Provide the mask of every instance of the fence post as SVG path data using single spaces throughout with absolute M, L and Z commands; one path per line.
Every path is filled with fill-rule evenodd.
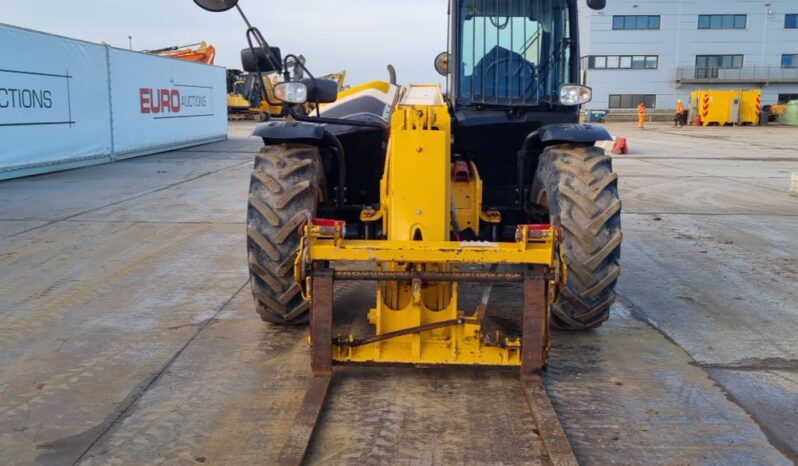
M 111 66 L 110 45 L 105 44 L 106 62 L 106 79 L 108 84 L 107 88 L 108 94 L 109 118 L 110 144 L 110 156 L 109 158 L 111 162 L 116 161 L 116 155 L 114 135 L 114 128 L 113 105 L 112 93 L 111 70 Z

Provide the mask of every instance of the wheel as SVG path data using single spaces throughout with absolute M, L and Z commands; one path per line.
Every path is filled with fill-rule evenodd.
M 584 330 L 598 327 L 609 318 L 610 308 L 616 297 L 615 286 L 620 273 L 620 248 L 622 239 L 620 213 L 621 207 L 617 186 L 617 175 L 612 170 L 612 160 L 600 148 L 579 146 L 555 146 L 546 149 L 540 158 L 532 190 L 535 203 L 548 208 L 551 223 L 563 228 L 564 236 L 561 252 L 568 269 L 567 284 L 560 294 L 559 301 L 552 306 L 551 324 L 558 328 L 570 330 Z
M 299 285 L 295 282 L 293 268 L 300 239 L 300 226 L 315 215 L 322 174 L 322 167 L 317 147 L 304 145 L 281 145 L 264 148 L 257 156 L 251 178 L 248 201 L 247 224 L 247 248 L 251 287 L 258 313 L 263 320 L 279 324 L 297 325 L 308 322 L 309 303 L 302 298 Z

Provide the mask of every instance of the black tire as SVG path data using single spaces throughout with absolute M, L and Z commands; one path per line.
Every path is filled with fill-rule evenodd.
M 617 185 L 617 175 L 612 170 L 612 160 L 601 148 L 578 146 L 552 146 L 541 155 L 533 187 L 534 202 L 548 208 L 551 223 L 562 227 L 564 234 L 562 254 L 568 269 L 567 285 L 561 292 L 559 301 L 552 307 L 551 323 L 554 327 L 569 330 L 584 330 L 598 327 L 609 318 L 610 308 L 616 297 L 615 287 L 620 271 L 620 248 L 622 240 L 620 212 L 621 208 Z
M 322 170 L 318 148 L 306 145 L 278 145 L 264 148 L 256 158 L 250 184 L 247 217 L 247 248 L 251 286 L 258 314 L 265 321 L 278 324 L 295 325 L 307 323 L 309 303 L 302 298 L 299 285 L 295 282 L 293 268 L 300 240 L 300 226 L 315 215 Z

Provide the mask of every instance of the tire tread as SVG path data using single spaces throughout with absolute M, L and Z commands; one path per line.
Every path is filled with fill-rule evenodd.
M 264 321 L 280 324 L 296 325 L 308 322 L 309 303 L 303 299 L 299 285 L 294 280 L 293 269 L 299 243 L 301 225 L 315 214 L 318 188 L 322 183 L 322 167 L 318 150 L 315 146 L 295 144 L 265 147 L 256 157 L 251 179 L 247 213 L 248 259 L 251 286 L 257 312 Z
M 533 200 L 547 199 L 551 222 L 562 227 L 565 233 L 562 254 L 569 271 L 567 284 L 560 294 L 560 299 L 552 307 L 552 324 L 556 327 L 569 330 L 583 330 L 598 327 L 608 319 L 611 305 L 616 300 L 615 288 L 621 269 L 619 260 L 622 235 L 620 222 L 621 202 L 618 195 L 617 185 L 618 177 L 612 170 L 612 159 L 596 147 L 562 145 L 547 148 L 540 158 L 533 188 Z

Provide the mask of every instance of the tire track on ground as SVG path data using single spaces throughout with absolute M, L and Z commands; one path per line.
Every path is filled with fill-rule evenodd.
M 167 190 L 177 186 L 197 180 L 201 178 L 221 172 L 230 169 L 251 164 L 251 161 L 246 161 L 233 164 L 214 170 L 208 171 L 190 178 L 169 184 L 165 186 L 140 193 L 124 199 L 116 201 L 92 208 L 58 219 L 50 221 L 42 225 L 35 226 L 7 236 L 6 238 L 14 238 L 52 225 L 61 222 L 75 218 L 79 216 L 106 208 L 114 206 L 152 194 Z
M 191 336 L 149 379 L 144 381 L 141 385 L 141 389 L 133 396 L 129 398 L 129 402 L 123 406 L 117 411 L 118 413 L 98 436 L 83 451 L 73 462 L 73 466 L 79 464 L 95 445 L 111 433 L 115 426 L 129 415 L 143 396 L 166 372 L 180 356 L 197 338 L 202 332 L 208 328 L 227 307 L 244 288 L 248 285 L 249 281 L 247 280 L 223 303 L 216 309 L 212 316 L 202 322 Z M 164 434 L 174 429 L 180 422 L 174 424 L 168 423 L 165 425 L 166 431 L 160 430 L 156 432 L 157 436 L 162 438 Z M 186 402 L 190 402 L 191 398 L 189 398 Z M 203 387 L 197 387 L 198 390 Z
M 147 247 L 133 250 L 122 251 L 110 261 L 105 262 L 105 266 L 116 265 L 114 270 L 93 270 L 88 272 L 87 276 L 77 280 L 73 278 L 62 278 L 49 285 L 44 284 L 36 291 L 15 304 L 3 313 L 3 325 L 0 329 L 0 345 L 5 351 L 11 343 L 30 337 L 35 330 L 51 326 L 55 323 L 67 319 L 65 312 L 88 304 L 102 296 L 113 293 L 126 278 L 150 268 L 157 262 L 183 248 L 186 242 L 208 231 L 208 225 L 195 230 L 193 236 L 173 235 L 165 242 L 160 241 Z M 6 295 L 22 286 L 24 282 L 28 282 L 29 277 L 19 274 L 18 278 L 0 289 Z M 127 231 L 131 241 L 135 241 L 136 231 Z M 56 294 L 62 286 L 67 286 L 64 293 Z
M 269 455 L 278 451 L 279 444 L 272 441 L 285 426 L 274 422 L 275 414 L 282 412 L 285 425 L 293 419 L 294 409 L 298 407 L 307 356 L 306 329 L 287 328 L 256 322 L 253 316 L 248 293 L 242 289 L 228 308 L 206 331 L 202 333 L 141 398 L 136 407 L 113 427 L 84 457 L 81 464 L 122 464 L 193 463 L 199 458 L 214 464 L 269 464 Z M 294 368 L 292 373 L 302 375 L 279 374 L 277 368 Z M 248 314 L 242 318 L 243 310 Z

